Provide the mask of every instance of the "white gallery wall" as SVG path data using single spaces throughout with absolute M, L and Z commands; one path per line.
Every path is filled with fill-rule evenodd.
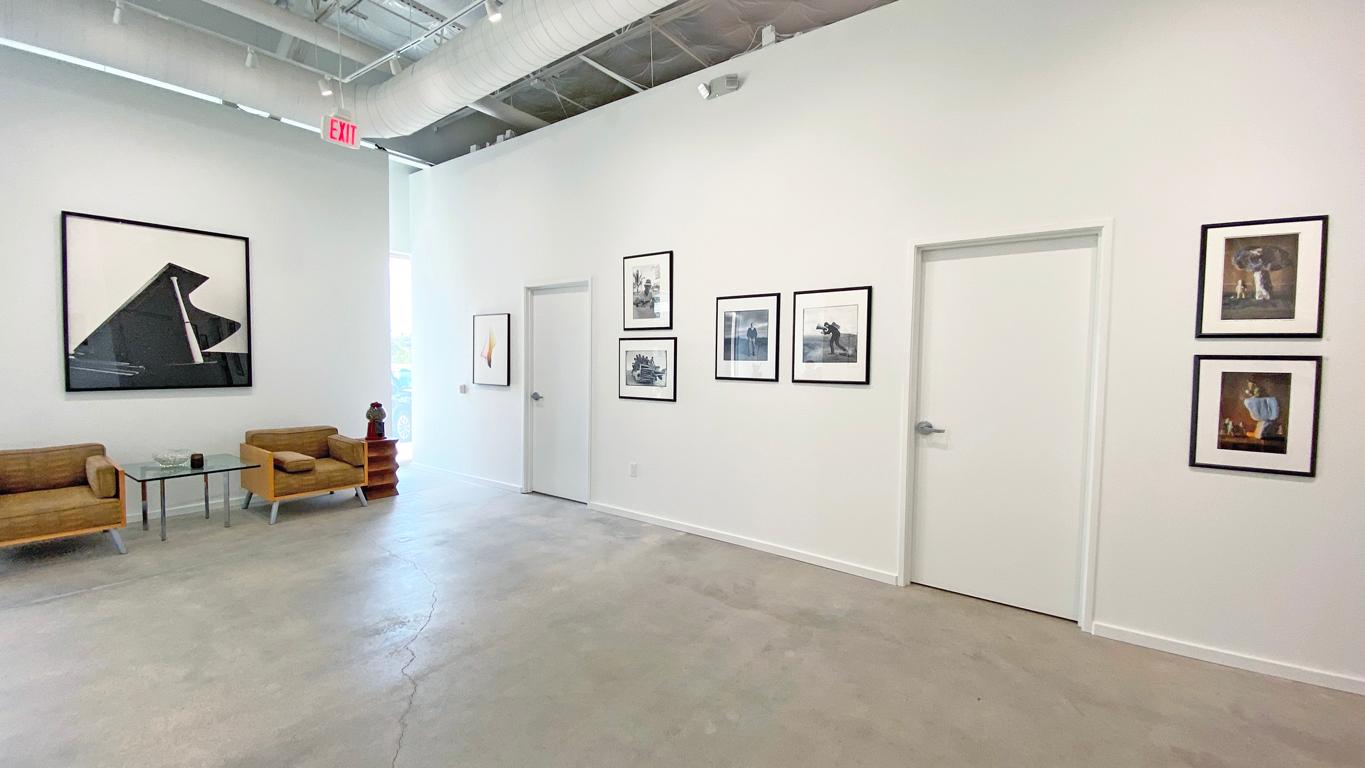
M 514 339 L 520 339 L 523 285 L 584 277 L 593 279 L 592 501 L 600 508 L 649 516 L 888 581 L 898 568 L 903 408 L 910 350 L 908 272 L 912 244 L 1111 219 L 1115 226 L 1112 310 L 1095 613 L 1097 632 L 1365 692 L 1365 480 L 1358 442 L 1365 415 L 1365 302 L 1365 191 L 1360 170 L 1365 151 L 1365 5 L 1353 0 L 1305 2 L 974 2 L 905 0 L 413 176 L 418 452 L 422 462 L 514 487 L 522 483 L 522 371 L 515 356 L 511 388 L 456 388 L 470 379 L 470 314 L 511 311 Z M 1194 319 L 1200 224 L 1321 213 L 1332 215 L 1323 341 L 1195 341 Z M 1325 354 L 1318 477 L 1310 480 L 1188 468 L 1192 354 L 1200 353 Z M 621 333 L 621 257 L 675 249 L 675 330 L 679 348 L 677 404 L 617 400 L 616 340 Z M 866 388 L 790 384 L 790 292 L 865 284 L 875 285 L 872 384 Z M 713 380 L 713 315 L 716 296 L 771 291 L 783 292 L 781 384 Z M 694 84 L 727 71 L 745 77 L 739 93 L 705 103 Z M 1007 400 L 1009 370 L 1000 370 L 1001 398 Z
M 0 175 L 5 191 L 0 211 L 0 360 L 4 360 L 0 396 L 7 414 L 0 422 L 0 449 L 101 441 L 117 461 L 149 460 L 156 451 L 177 447 L 234 454 L 247 428 L 325 423 L 361 435 L 368 402 L 388 397 L 387 166 L 382 152 L 348 150 L 324 144 L 316 135 L 228 108 L 31 54 L 0 47 Z M 236 389 L 65 393 L 63 376 L 60 212 L 66 210 L 249 236 L 253 387 Z M 202 487 L 194 479 L 168 482 L 168 503 L 194 512 L 202 502 Z M 216 520 L 220 515 L 221 481 L 212 481 Z M 136 484 L 131 484 L 130 518 L 138 519 Z M 155 485 L 150 492 L 153 517 L 157 502 Z M 241 494 L 235 474 L 231 492 Z

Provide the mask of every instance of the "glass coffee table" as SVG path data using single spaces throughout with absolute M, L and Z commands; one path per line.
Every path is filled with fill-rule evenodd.
M 230 527 L 230 476 L 233 471 L 257 468 L 261 465 L 242 461 L 238 456 L 226 454 L 206 454 L 203 467 L 193 468 L 188 463 L 173 467 L 165 467 L 155 461 L 123 465 L 125 476 L 140 483 L 141 491 L 142 529 L 148 531 L 148 515 L 147 484 L 154 481 L 160 482 L 160 539 L 166 541 L 166 517 L 167 513 L 165 492 L 166 480 L 187 477 L 199 476 L 203 477 L 205 519 L 210 518 L 209 475 L 223 474 L 224 527 Z

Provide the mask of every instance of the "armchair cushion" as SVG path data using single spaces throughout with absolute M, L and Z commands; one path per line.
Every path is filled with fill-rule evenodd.
M 20 493 L 86 485 L 87 481 L 85 466 L 86 457 L 105 454 L 104 446 L 92 443 L 43 448 L 0 451 L 0 494 Z
M 314 457 L 291 451 L 279 451 L 272 454 L 275 467 L 287 473 L 300 473 L 313 471 L 316 464 Z
M 363 467 L 365 463 L 366 449 L 364 441 L 339 435 L 332 435 L 327 438 L 327 444 L 331 458 L 339 460 L 356 467 Z
M 113 498 L 118 495 L 118 472 L 115 466 L 105 455 L 88 456 L 84 463 L 86 481 L 95 496 L 102 499 Z
M 124 524 L 124 512 L 119 499 L 98 499 L 89 486 L 83 485 L 16 494 L 0 494 L 0 541 L 8 541 L 99 526 L 120 527 Z
M 365 473 L 363 469 L 335 459 L 324 458 L 316 460 L 316 466 L 313 471 L 304 473 L 288 473 L 276 470 L 274 474 L 274 488 L 277 496 L 288 496 L 294 494 L 365 485 Z
M 329 455 L 327 438 L 338 433 L 336 428 L 328 426 L 312 426 L 306 427 L 250 430 L 246 432 L 244 442 L 271 452 L 292 451 L 318 459 L 325 458 Z

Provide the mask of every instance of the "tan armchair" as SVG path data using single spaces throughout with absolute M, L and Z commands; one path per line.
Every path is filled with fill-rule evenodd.
M 106 457 L 104 445 L 92 443 L 44 448 L 0 451 L 0 547 L 100 532 L 108 533 L 120 554 L 127 553 L 118 530 L 126 525 L 124 472 Z
M 270 524 L 276 524 L 280 502 L 344 490 L 353 489 L 362 506 L 368 506 L 363 490 L 367 476 L 367 450 L 363 440 L 341 436 L 336 428 L 325 426 L 252 430 L 245 433 L 245 440 L 240 446 L 240 458 L 245 462 L 259 464 L 260 468 L 241 471 L 241 485 L 247 492 L 242 508 L 246 509 L 255 495 L 272 502 Z

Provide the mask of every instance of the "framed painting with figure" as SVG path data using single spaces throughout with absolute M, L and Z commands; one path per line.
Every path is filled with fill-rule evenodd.
M 799 291 L 793 293 L 793 340 L 792 381 L 800 383 L 870 384 L 870 353 L 872 288 L 868 286 L 851 288 Z
M 673 251 L 665 251 L 623 258 L 623 330 L 656 330 L 672 328 L 673 286 Z
M 62 212 L 63 346 L 66 392 L 246 387 L 252 386 L 249 255 L 248 237 L 67 211 Z
M 634 399 L 676 402 L 677 337 L 654 337 L 650 338 L 619 338 L 618 360 L 620 368 L 618 395 L 619 399 Z
M 1203 225 L 1202 230 L 1196 336 L 1200 338 L 1227 337 L 1258 338 L 1322 338 L 1328 217 L 1324 215 Z
M 780 293 L 719 297 L 716 302 L 715 378 L 725 380 L 766 381 L 778 381 Z
M 510 386 L 510 313 L 473 315 L 473 373 L 472 380 L 474 384 L 497 386 Z
M 1190 466 L 1315 477 L 1322 362 L 1321 356 L 1196 355 L 1194 361 L 1190 456 Z

